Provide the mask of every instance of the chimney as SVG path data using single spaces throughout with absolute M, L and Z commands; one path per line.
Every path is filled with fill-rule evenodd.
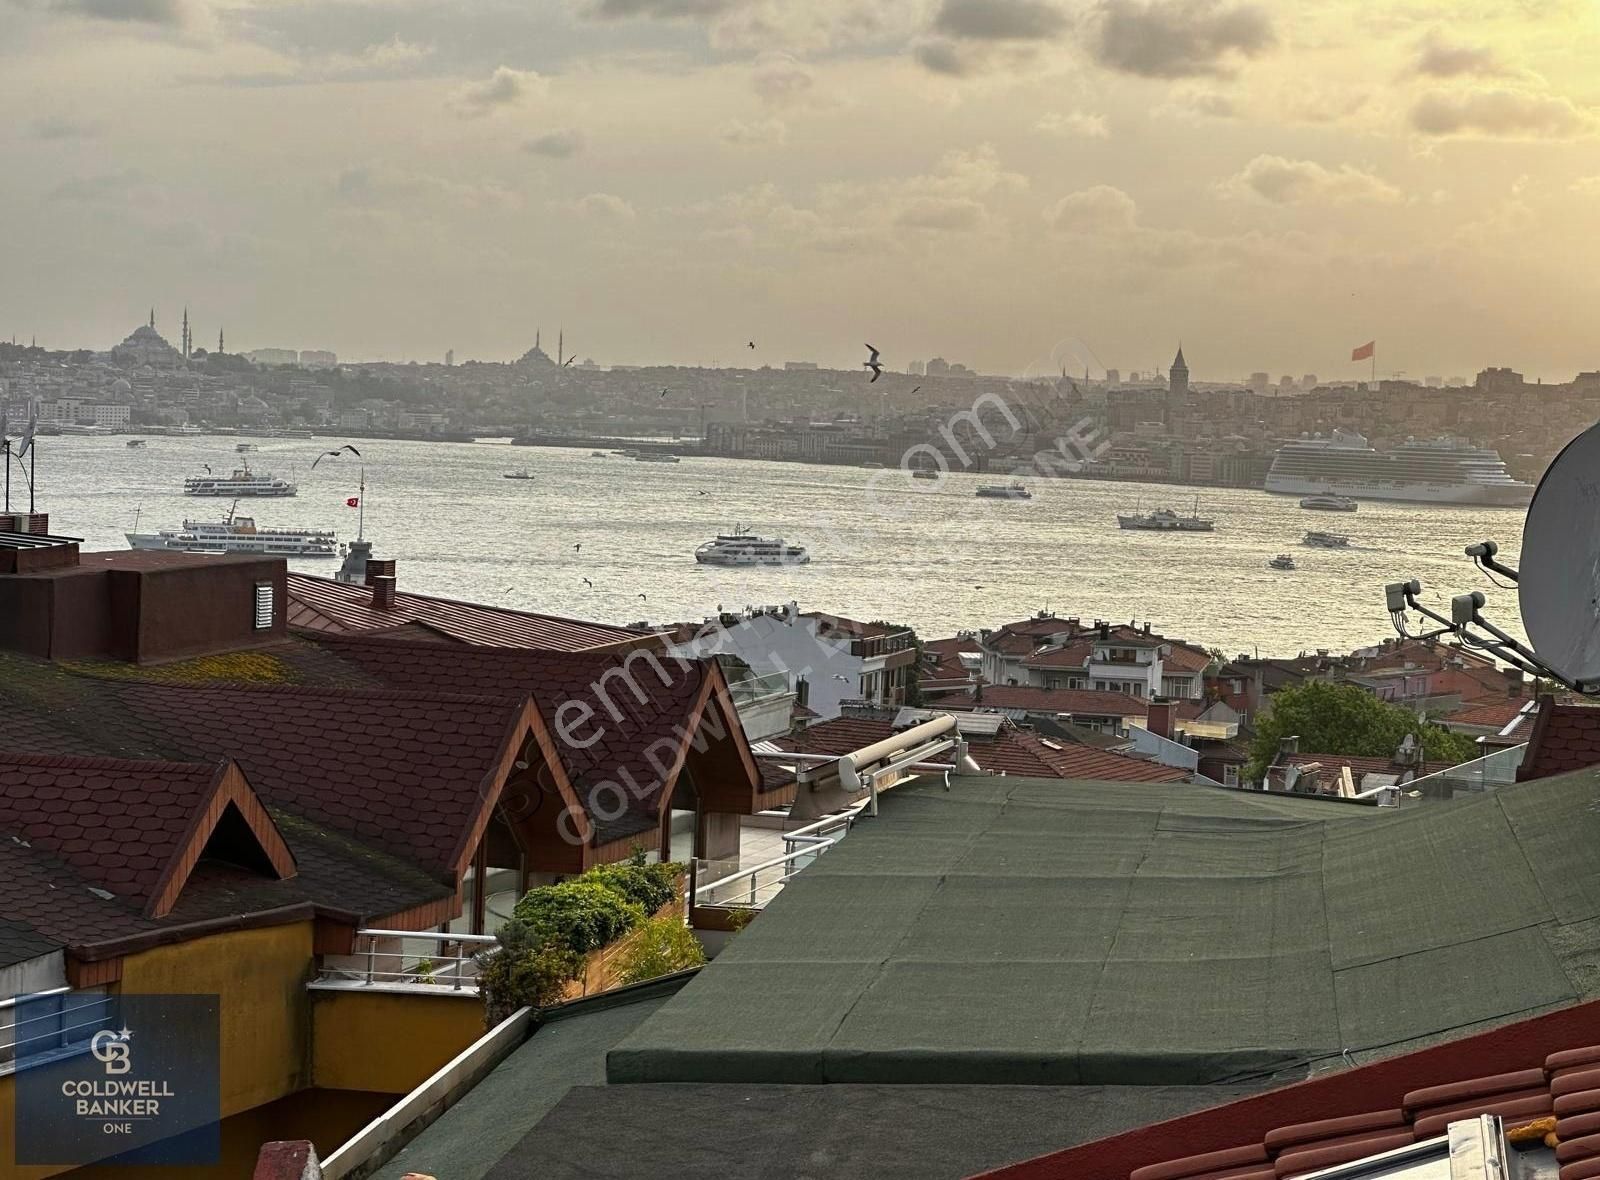
M 28 518 L 24 531 L 32 535 L 49 535 L 49 513 L 31 513 Z
M 1147 636 L 1151 635 L 1151 623 L 1147 620 L 1143 625 L 1143 634 Z
M 1280 756 L 1297 754 L 1299 751 L 1299 744 L 1300 740 L 1299 735 L 1294 735 L 1281 738 L 1278 751 Z
M 372 592 L 371 605 L 373 609 L 382 610 L 390 609 L 394 606 L 396 578 L 391 574 L 369 575 Z
M 396 564 L 394 559 L 376 559 L 368 558 L 365 568 L 365 584 L 370 586 L 376 584 L 376 579 L 381 576 L 388 577 L 392 587 L 396 573 Z
M 1096 624 L 1099 634 L 1099 638 L 1103 641 L 1109 640 L 1110 636 L 1110 624 L 1104 621 L 1097 620 Z
M 1171 740 L 1173 736 L 1174 702 L 1167 700 L 1152 700 L 1148 706 L 1147 727 L 1148 731 L 1158 736 Z

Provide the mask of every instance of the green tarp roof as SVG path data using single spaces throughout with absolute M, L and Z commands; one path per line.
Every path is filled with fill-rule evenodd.
M 690 984 L 609 1054 L 609 1081 L 1201 1085 L 1340 1066 L 1600 994 L 1600 774 L 1581 772 L 1463 801 L 1400 811 L 1179 785 L 1086 784 L 990 777 L 906 785 L 883 797 L 880 818 L 863 820 L 841 844 L 808 868 Z

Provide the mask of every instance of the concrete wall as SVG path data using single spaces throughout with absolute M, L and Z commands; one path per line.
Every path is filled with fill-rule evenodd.
M 454 992 L 442 984 L 434 994 L 319 990 L 312 992 L 313 1078 L 318 1089 L 391 1092 L 398 1094 L 408 1093 L 484 1034 L 484 1006 L 480 996 Z

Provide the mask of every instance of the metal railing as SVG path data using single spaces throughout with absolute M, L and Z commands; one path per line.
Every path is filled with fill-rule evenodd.
M 496 936 L 368 928 L 356 930 L 357 948 L 352 956 L 344 956 L 346 965 L 326 966 L 316 983 L 361 986 L 423 986 L 476 994 L 478 990 L 475 954 L 497 943 Z M 434 946 L 434 953 L 420 952 L 412 944 L 420 942 Z M 381 944 L 396 943 L 395 949 L 380 949 Z
M 729 684 L 729 691 L 736 704 L 744 704 L 789 694 L 792 690 L 785 674 L 780 672 L 747 678 Z
M 19 1058 L 25 1062 L 61 1052 L 84 1051 L 95 1033 L 116 1024 L 116 998 L 101 992 L 74 992 L 70 987 L 60 987 L 0 1001 L 0 1076 L 13 1071 Z M 19 1009 L 27 1015 L 18 1016 Z
M 695 887 L 693 899 L 695 905 L 760 909 L 802 870 L 844 838 L 868 805 L 865 801 L 846 811 L 826 816 L 806 826 L 784 834 L 785 852 L 746 868 L 737 868 Z M 727 862 L 700 859 L 696 864 L 698 880 Z
M 1482 757 L 1400 784 L 1405 792 L 1421 791 L 1425 794 L 1437 794 L 1447 798 L 1462 792 L 1484 792 L 1515 783 L 1517 773 L 1523 761 L 1528 746 L 1524 744 L 1495 751 Z

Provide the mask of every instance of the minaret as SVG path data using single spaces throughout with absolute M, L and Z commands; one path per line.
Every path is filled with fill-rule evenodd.
M 564 329 L 558 331 L 558 366 L 564 365 Z
M 1173 399 L 1180 399 L 1186 396 L 1189 390 L 1189 370 L 1186 364 L 1180 344 L 1174 361 L 1169 372 L 1169 396 Z
M 149 326 L 153 331 L 155 327 L 155 313 L 152 305 L 149 315 Z
M 181 351 L 184 358 L 188 360 L 191 350 L 191 341 L 187 307 L 185 305 L 183 315 L 181 345 Z
M 224 344 L 224 336 L 223 331 L 219 326 L 219 333 L 217 351 L 219 355 L 225 353 Z

